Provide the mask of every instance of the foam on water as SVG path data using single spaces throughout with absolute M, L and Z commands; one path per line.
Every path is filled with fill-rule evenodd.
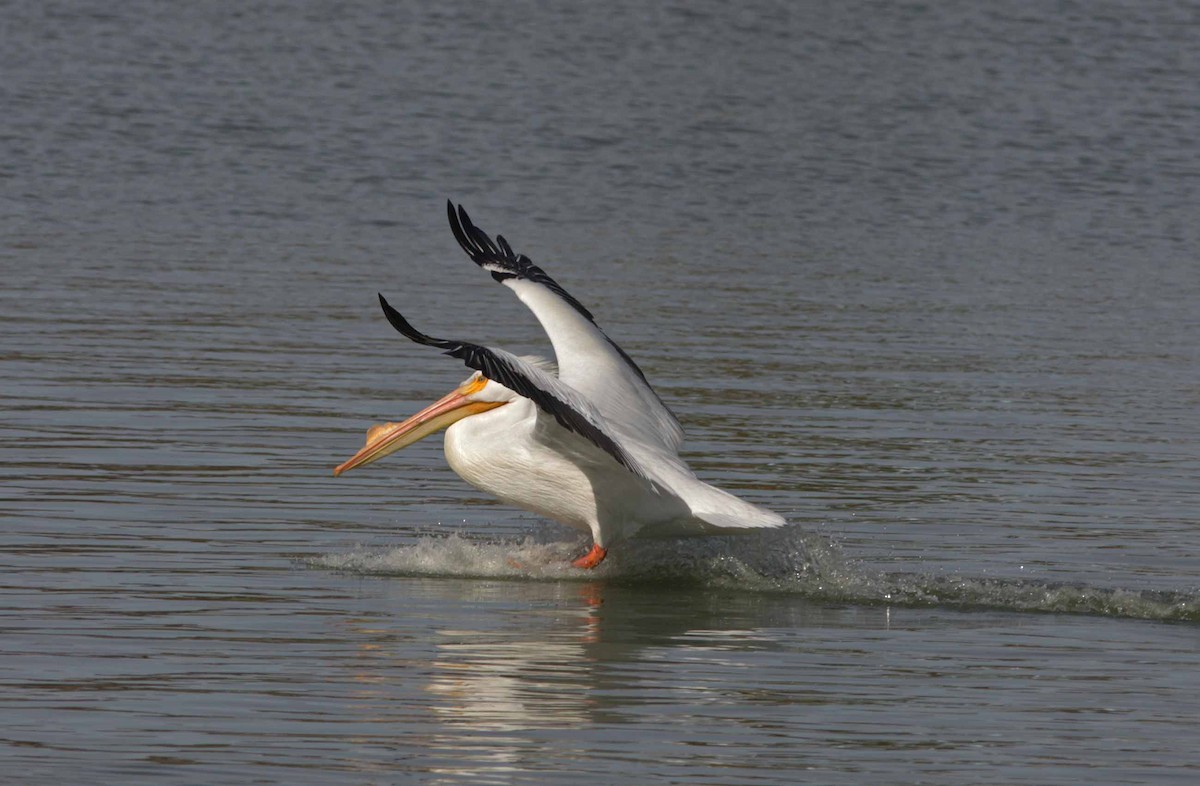
M 1092 614 L 1117 617 L 1178 621 L 1200 621 L 1200 591 L 1147 591 L 1021 580 L 874 571 L 845 557 L 833 542 L 818 534 L 791 527 L 750 536 L 638 541 L 633 547 L 616 548 L 595 572 L 571 568 L 569 560 L 586 550 L 583 540 L 560 541 L 531 536 L 518 540 L 477 540 L 456 535 L 419 537 L 415 543 L 388 549 L 362 549 L 325 555 L 307 561 L 310 566 L 366 575 L 477 578 L 547 581 L 586 581 L 599 579 L 616 584 L 694 586 L 724 590 L 794 594 L 818 600 L 908 606 L 940 606 L 1036 612 Z

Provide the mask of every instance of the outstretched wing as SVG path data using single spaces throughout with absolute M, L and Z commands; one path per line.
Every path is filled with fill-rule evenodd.
M 466 342 L 433 338 L 419 332 L 379 294 L 379 299 L 385 315 L 394 328 L 414 342 L 443 349 L 445 354 L 462 359 L 468 367 L 480 371 L 488 378 L 533 401 L 538 408 L 550 415 L 564 428 L 586 439 L 642 479 L 656 483 L 648 469 L 625 449 L 603 415 L 575 390 L 528 362 L 506 351 Z
M 447 207 L 451 228 L 461 247 L 475 263 L 512 290 L 533 312 L 545 330 L 554 348 L 559 368 L 559 379 L 584 396 L 609 420 L 652 442 L 677 452 L 683 438 L 683 430 L 674 415 L 651 387 L 637 364 L 597 326 L 592 313 L 526 256 L 515 254 L 503 236 L 497 235 L 495 241 L 473 224 L 465 210 L 448 202 Z

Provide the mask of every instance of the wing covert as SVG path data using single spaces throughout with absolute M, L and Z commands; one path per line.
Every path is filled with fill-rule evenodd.
M 461 359 L 470 368 L 480 371 L 486 377 L 533 401 L 538 408 L 550 415 L 564 428 L 586 439 L 639 477 L 653 484 L 657 483 L 640 461 L 625 449 L 600 412 L 569 386 L 519 357 L 503 350 L 462 341 L 433 338 L 418 331 L 379 294 L 380 304 L 388 320 L 394 328 L 414 342 L 442 349 L 445 354 Z
M 447 202 L 447 211 L 452 231 L 460 246 L 476 264 L 515 292 L 540 322 L 553 344 L 559 368 L 559 379 L 583 395 L 609 420 L 640 436 L 677 451 L 683 439 L 682 428 L 674 415 L 649 384 L 643 372 L 630 356 L 600 329 L 592 313 L 527 256 L 515 253 L 502 235 L 494 240 L 472 223 L 465 209 Z

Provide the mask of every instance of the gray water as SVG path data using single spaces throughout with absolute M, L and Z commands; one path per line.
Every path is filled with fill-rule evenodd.
M 1200 220 L 1200 17 L 1189 3 L 714 4 L 192 4 L 9 3 L 0 36 L 0 781 L 7 783 L 222 783 L 1193 784 L 1200 778 L 1200 495 Z M 396 336 L 377 312 L 378 290 L 428 333 L 534 352 L 550 350 L 531 314 L 461 255 L 443 221 L 448 196 L 549 270 L 637 360 L 688 429 L 685 455 L 703 478 L 788 517 L 789 529 L 737 539 L 627 543 L 592 575 L 562 566 L 587 544 L 565 529 L 486 499 L 449 472 L 435 438 L 335 481 L 330 470 L 358 448 L 368 425 L 409 415 L 468 375 L 457 362 Z

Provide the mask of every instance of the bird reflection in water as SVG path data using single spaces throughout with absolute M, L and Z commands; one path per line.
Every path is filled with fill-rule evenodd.
M 431 707 L 441 722 L 441 730 L 432 739 L 430 744 L 446 753 L 445 761 L 454 764 L 437 768 L 438 773 L 455 778 L 474 778 L 515 769 L 539 743 L 522 732 L 577 728 L 593 719 L 596 660 L 588 649 L 599 642 L 601 621 L 598 612 L 603 603 L 603 585 L 596 581 L 564 588 L 578 592 L 578 604 L 553 609 L 550 615 L 536 615 L 540 624 L 534 636 L 528 628 L 506 626 L 503 630 L 439 630 L 437 654 L 427 691 L 433 698 Z

